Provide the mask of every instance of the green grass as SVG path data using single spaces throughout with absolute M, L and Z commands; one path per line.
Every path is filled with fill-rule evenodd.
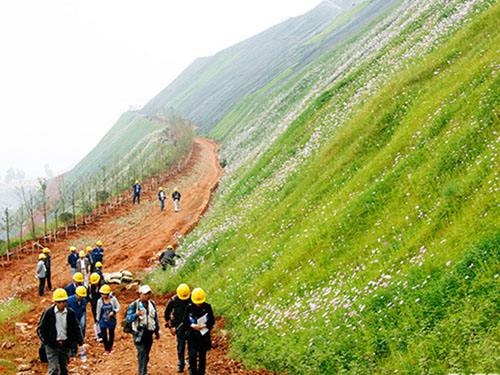
M 499 372 L 499 282 L 500 273 L 499 138 L 500 81 L 498 77 L 498 59 L 500 4 L 495 5 L 426 56 L 415 60 L 353 110 L 353 115 L 327 136 L 320 148 L 275 186 L 276 172 L 305 146 L 315 128 L 356 90 L 364 72 L 356 70 L 314 100 L 262 157 L 253 164 L 215 204 L 213 211 L 180 249 L 195 252 L 177 272 L 154 272 L 147 280 L 160 290 L 173 290 L 181 280 L 206 289 L 217 313 L 227 317 L 232 353 L 250 366 L 291 373 L 319 374 L 344 373 L 448 373 Z M 198 240 L 217 228 L 224 228 L 205 243 Z M 228 219 L 240 224 L 226 228 L 223 222 Z
M 22 301 L 19 299 L 16 298 L 0 303 L 0 325 L 6 321 L 24 313 L 30 310 L 31 306 L 30 304 Z

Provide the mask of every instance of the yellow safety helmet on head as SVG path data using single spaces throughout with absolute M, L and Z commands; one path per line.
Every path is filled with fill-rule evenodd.
M 41 260 L 47 259 L 46 258 L 45 254 L 41 253 L 38 255 L 38 259 Z
M 176 293 L 179 299 L 184 300 L 190 299 L 189 298 L 191 292 L 190 289 L 188 285 L 184 283 L 183 283 L 179 285 L 176 290 Z
M 100 247 L 101 246 L 103 246 L 103 242 L 101 240 L 97 240 L 99 241 L 96 241 L 96 245 Z
M 76 282 L 84 282 L 84 277 L 82 273 L 78 272 L 76 272 L 73 276 L 73 280 Z
M 87 246 L 86 248 L 86 252 L 89 253 L 93 250 L 91 246 Z
M 99 268 L 103 267 L 103 264 L 99 261 L 95 263 L 95 267 L 99 267 Z
M 42 251 L 45 255 L 46 254 L 50 253 L 50 249 L 46 247 L 45 248 L 44 247 Z
M 81 250 L 79 253 L 79 257 L 81 257 L 81 258 L 85 257 L 86 254 L 85 251 Z
M 177 187 L 175 187 L 174 190 L 174 192 L 179 192 L 179 188 Z
M 168 249 L 173 249 L 173 246 L 172 245 L 168 245 L 167 248 Z
M 72 246 L 68 249 L 72 252 L 74 252 L 78 249 L 76 247 Z
M 206 294 L 204 290 L 200 288 L 195 288 L 192 293 L 191 295 L 191 299 L 193 303 L 197 304 L 201 304 L 205 302 L 206 300 Z
M 90 276 L 90 283 L 94 285 L 99 283 L 100 279 L 100 275 L 97 273 L 92 273 Z
M 76 289 L 76 295 L 80 296 L 81 297 L 87 297 L 87 288 L 83 286 L 78 286 Z
M 63 288 L 59 288 L 55 290 L 53 294 L 53 298 L 52 298 L 54 302 L 60 302 L 65 301 L 69 298 L 68 297 L 66 290 L 62 289 Z
M 99 293 L 107 295 L 111 293 L 111 289 L 109 285 L 106 284 L 104 285 L 99 289 Z
M 135 180 L 135 184 L 138 184 L 139 182 L 139 180 Z
M 159 191 L 163 191 L 163 187 L 159 187 L 158 191 L 159 189 Z

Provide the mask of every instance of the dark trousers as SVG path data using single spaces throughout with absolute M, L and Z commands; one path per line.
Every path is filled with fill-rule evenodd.
M 185 356 L 186 340 L 185 331 L 181 329 L 176 331 L 177 352 L 178 356 L 178 365 L 179 369 L 184 369 L 185 365 Z
M 45 292 L 45 279 L 47 278 L 39 278 L 39 296 L 44 296 Z
M 138 365 L 138 371 L 139 375 L 147 375 L 147 368 L 149 360 L 149 355 L 153 342 L 153 332 L 151 331 L 145 330 L 142 339 L 140 343 L 135 343 L 137 351 Z
M 160 200 L 160 207 L 161 211 L 163 211 L 165 207 L 165 200 Z
M 49 271 L 47 271 L 46 276 L 46 280 L 47 290 L 50 291 L 52 290 L 51 277 L 51 272 Z
M 133 204 L 135 204 L 137 200 L 137 203 L 139 206 L 140 204 L 140 193 L 134 193 L 133 200 Z
M 206 355 L 207 351 L 200 348 L 198 343 L 194 343 L 188 340 L 188 353 L 189 369 L 190 375 L 204 375 L 206 366 Z
M 68 375 L 67 367 L 69 356 L 69 349 L 61 347 L 62 348 L 53 348 L 46 346 L 45 348 L 47 356 L 48 364 L 48 375 Z
M 101 334 L 103 341 L 105 351 L 111 352 L 112 348 L 113 348 L 115 328 L 105 328 L 101 327 Z

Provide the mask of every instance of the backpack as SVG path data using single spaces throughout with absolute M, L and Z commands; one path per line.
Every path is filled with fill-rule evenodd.
M 124 333 L 129 334 L 133 334 L 132 323 L 133 322 L 128 322 L 125 317 L 125 319 L 121 321 L 122 328 Z M 134 302 L 134 303 L 136 306 L 136 311 L 137 309 L 137 301 Z

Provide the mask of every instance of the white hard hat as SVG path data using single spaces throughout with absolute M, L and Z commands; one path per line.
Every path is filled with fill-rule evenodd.
M 152 292 L 151 288 L 147 285 L 142 285 L 139 289 L 139 293 L 142 294 L 146 294 Z

